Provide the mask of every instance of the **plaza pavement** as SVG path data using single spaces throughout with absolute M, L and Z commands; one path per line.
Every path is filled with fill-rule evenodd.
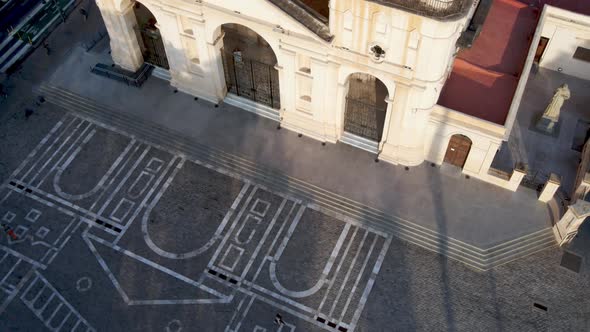
M 284 193 L 275 191 L 226 170 L 171 152 L 71 114 L 63 115 L 0 188 L 0 218 L 17 232 L 18 240 L 0 236 L 0 330 L 106 331 L 279 331 L 272 318 L 279 312 L 287 323 L 281 331 L 540 331 L 584 331 L 590 326 L 588 298 L 590 279 L 586 264 L 576 273 L 560 266 L 561 250 L 549 249 L 480 273 L 461 263 L 409 244 L 392 236 Z M 587 261 L 589 231 L 587 226 L 570 249 Z M 49 105 L 41 107 L 45 113 L 60 112 Z M 534 307 L 534 303 L 549 308 L 545 311 Z
M 432 167 L 427 163 L 408 169 L 382 162 L 374 163 L 375 156 L 341 143 L 322 146 L 321 142 L 308 138 L 299 138 L 297 133 L 286 130 L 276 130 L 277 123 L 223 103 L 218 107 L 179 92 L 175 94 L 168 82 L 153 78 L 147 81 L 140 90 L 90 73 L 88 69 L 98 62 L 110 62 L 108 53 L 88 54 L 79 48 L 73 50 L 63 64 L 45 84 L 65 89 L 118 112 L 168 128 L 191 138 L 196 142 L 243 157 L 259 165 L 267 166 L 292 177 L 305 181 L 339 195 L 427 228 L 445 236 L 482 248 L 490 247 L 552 226 L 550 212 L 547 205 L 538 201 L 534 190 L 522 187 L 514 193 L 481 181 L 446 173 L 438 167 Z
M 229 169 L 230 165 L 202 163 L 201 159 L 154 145 L 138 137 L 51 104 L 36 106 L 31 87 L 50 81 L 51 64 L 65 59 L 46 56 L 41 49 L 11 81 L 10 99 L 1 102 L 0 145 L 1 161 L 0 218 L 7 219 L 20 236 L 16 242 L 0 235 L 0 331 L 196 331 L 279 331 L 272 321 L 276 313 L 281 313 L 287 324 L 280 331 L 336 331 L 340 328 L 358 331 L 586 331 L 590 329 L 590 271 L 586 263 L 590 257 L 590 228 L 587 223 L 569 250 L 583 259 L 579 273 L 561 267 L 562 249 L 551 248 L 482 272 L 402 240 L 285 191 L 270 189 Z M 374 167 L 367 177 L 395 172 L 398 182 L 423 168 L 406 170 L 382 163 L 372 164 L 373 157 L 343 145 L 325 146 L 281 129 L 273 142 L 292 155 L 304 147 L 309 158 L 338 152 L 349 157 L 351 170 L 360 171 L 365 164 Z M 169 97 L 181 106 L 202 105 L 199 118 L 221 117 L 231 129 L 246 119 L 258 126 L 248 131 L 255 136 L 269 133 L 273 124 L 223 104 L 218 110 L 169 90 Z M 266 148 L 219 137 L 219 143 L 244 155 L 264 157 Z M 74 43 L 88 36 L 84 31 L 74 32 L 71 23 L 63 26 L 73 33 L 56 41 L 75 54 Z M 156 103 L 145 114 L 167 114 L 161 125 L 176 121 L 174 111 Z M 456 181 L 467 187 L 478 182 L 440 174 L 441 183 Z M 304 161 L 294 158 L 281 170 L 296 170 Z M 101 89 L 123 89 L 109 81 Z M 210 121 L 211 131 L 219 130 L 222 124 Z M 151 79 L 157 89 L 167 89 L 161 82 Z M 24 108 L 34 109 L 34 113 L 26 118 Z M 428 167 L 423 167 L 424 174 L 437 174 Z M 534 307 L 534 303 L 547 307 L 547 311 Z M 283 143 L 292 138 L 297 144 Z

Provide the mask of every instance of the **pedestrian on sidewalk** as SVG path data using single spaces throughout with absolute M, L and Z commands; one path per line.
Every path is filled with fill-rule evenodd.
M 0 85 L 0 97 L 1 99 L 5 99 L 9 96 L 8 95 L 3 85 L 1 83 Z
M 79 10 L 80 14 L 84 17 L 84 21 L 87 21 L 88 17 L 88 11 L 83 8 L 80 8 Z
M 280 326 L 282 326 L 286 323 L 283 320 L 282 315 L 281 315 L 278 313 L 277 313 L 274 320 L 274 323 Z
M 14 232 L 9 226 L 2 223 L 1 225 L 6 233 L 14 240 L 17 240 L 17 236 L 16 235 Z
M 51 54 L 51 50 L 49 46 L 49 43 L 46 41 L 43 42 L 43 46 L 46 50 L 48 56 L 49 55 Z

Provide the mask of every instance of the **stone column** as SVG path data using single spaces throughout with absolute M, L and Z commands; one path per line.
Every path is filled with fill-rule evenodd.
M 154 6 L 147 7 L 154 15 L 158 21 L 156 25 L 161 35 L 165 51 L 169 66 L 169 70 L 171 78 L 171 85 L 176 86 L 182 86 L 182 82 L 187 80 L 187 77 L 183 77 L 186 73 L 188 69 L 185 51 L 180 38 L 179 20 L 176 13 L 172 12 L 165 8 Z
M 210 64 L 205 66 L 211 80 L 211 86 L 213 94 L 217 100 L 217 103 L 223 100 L 227 93 L 223 63 L 221 52 L 223 45 L 223 38 L 224 34 L 222 31 L 217 38 L 211 42 L 207 42 L 207 60 L 204 64 Z
M 276 68 L 279 72 L 279 84 L 281 104 L 280 114 L 282 118 L 280 120 L 282 124 L 286 117 L 285 114 L 289 112 L 292 113 L 296 110 L 296 77 L 295 73 L 296 69 L 296 53 L 290 50 L 283 48 L 279 48 L 278 52 L 276 55 L 278 62 L 278 66 Z M 285 123 L 287 129 L 289 124 Z
M 338 64 L 329 60 L 326 70 L 325 90 L 323 92 L 323 111 L 324 140 L 327 142 L 336 143 L 339 135 L 339 124 L 336 122 L 339 116 L 340 108 L 340 100 L 345 96 L 340 96 L 338 81 Z
M 392 120 L 391 122 L 393 110 L 393 100 L 390 95 L 384 100 L 387 104 L 385 122 L 382 138 L 381 142 L 379 142 L 379 151 L 382 151 L 384 145 L 388 136 L 392 125 Z
M 96 2 L 101 13 L 110 38 L 111 55 L 115 64 L 127 70 L 136 71 L 144 63 L 135 28 L 137 24 L 136 18 L 133 9 L 133 3 L 129 2 L 127 6 L 120 11 L 115 8 L 111 1 L 105 0 L 101 0 Z
M 572 206 L 571 204 L 563 217 L 554 225 L 553 230 L 556 239 L 560 246 L 563 246 L 570 243 L 577 234 L 580 226 L 589 215 L 590 217 L 590 202 L 580 200 Z
M 382 153 L 380 159 L 394 163 L 409 166 L 416 166 L 422 163 L 425 159 L 425 146 L 426 132 L 431 110 L 423 108 L 425 94 L 423 88 L 396 83 L 395 95 L 393 99 L 391 110 L 393 115 L 390 118 L 387 140 L 383 145 Z
M 548 180 L 543 189 L 538 199 L 543 202 L 546 203 L 550 201 L 553 198 L 561 183 L 561 179 L 560 178 L 557 174 L 551 173 L 549 180 Z
M 284 67 L 280 66 L 278 64 L 274 66 L 274 69 L 276 69 L 278 73 L 279 85 L 279 92 L 280 104 L 279 115 L 280 113 L 279 123 L 283 122 L 284 116 L 285 111 L 286 113 L 288 102 L 287 95 L 285 91 L 286 90 L 284 86 L 280 83 L 284 83 L 286 80 L 286 75 Z
M 336 108 L 335 116 L 335 120 L 337 139 L 340 139 L 344 130 L 344 119 L 346 104 L 346 98 L 348 87 L 348 80 L 343 83 L 337 82 L 337 89 L 335 101 Z
M 430 110 L 413 109 L 409 108 L 406 109 L 400 133 L 399 146 L 399 160 L 401 164 L 409 166 L 416 166 L 425 161 L 425 145 L 426 131 L 430 114 Z

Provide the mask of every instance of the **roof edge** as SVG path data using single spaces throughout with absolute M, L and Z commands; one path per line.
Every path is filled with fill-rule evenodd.
M 439 3 L 445 3 L 444 1 L 438 0 L 369 0 L 365 0 L 377 4 L 397 9 L 417 15 L 444 22 L 460 19 L 468 15 L 472 6 L 476 0 L 452 0 L 450 5 L 446 8 L 433 8 L 437 6 L 442 7 Z

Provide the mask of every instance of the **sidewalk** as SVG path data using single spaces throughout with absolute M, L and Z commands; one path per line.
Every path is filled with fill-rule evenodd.
M 536 192 L 523 188 L 514 193 L 477 180 L 447 174 L 438 167 L 432 167 L 427 163 L 407 170 L 402 166 L 374 162 L 374 155 L 340 143 L 322 146 L 320 142 L 305 137 L 299 138 L 297 133 L 286 130 L 276 130 L 277 123 L 225 104 L 217 108 L 207 102 L 197 101 L 191 96 L 174 92 L 167 82 L 151 77 L 142 88 L 138 89 L 91 74 L 90 67 L 98 62 L 111 63 L 108 54 L 89 54 L 79 48 L 74 50 L 46 83 L 68 90 L 135 117 L 150 121 L 192 137 L 198 143 L 215 147 L 274 169 L 332 192 L 428 228 L 441 234 L 484 249 L 551 226 L 548 207 L 537 200 Z

